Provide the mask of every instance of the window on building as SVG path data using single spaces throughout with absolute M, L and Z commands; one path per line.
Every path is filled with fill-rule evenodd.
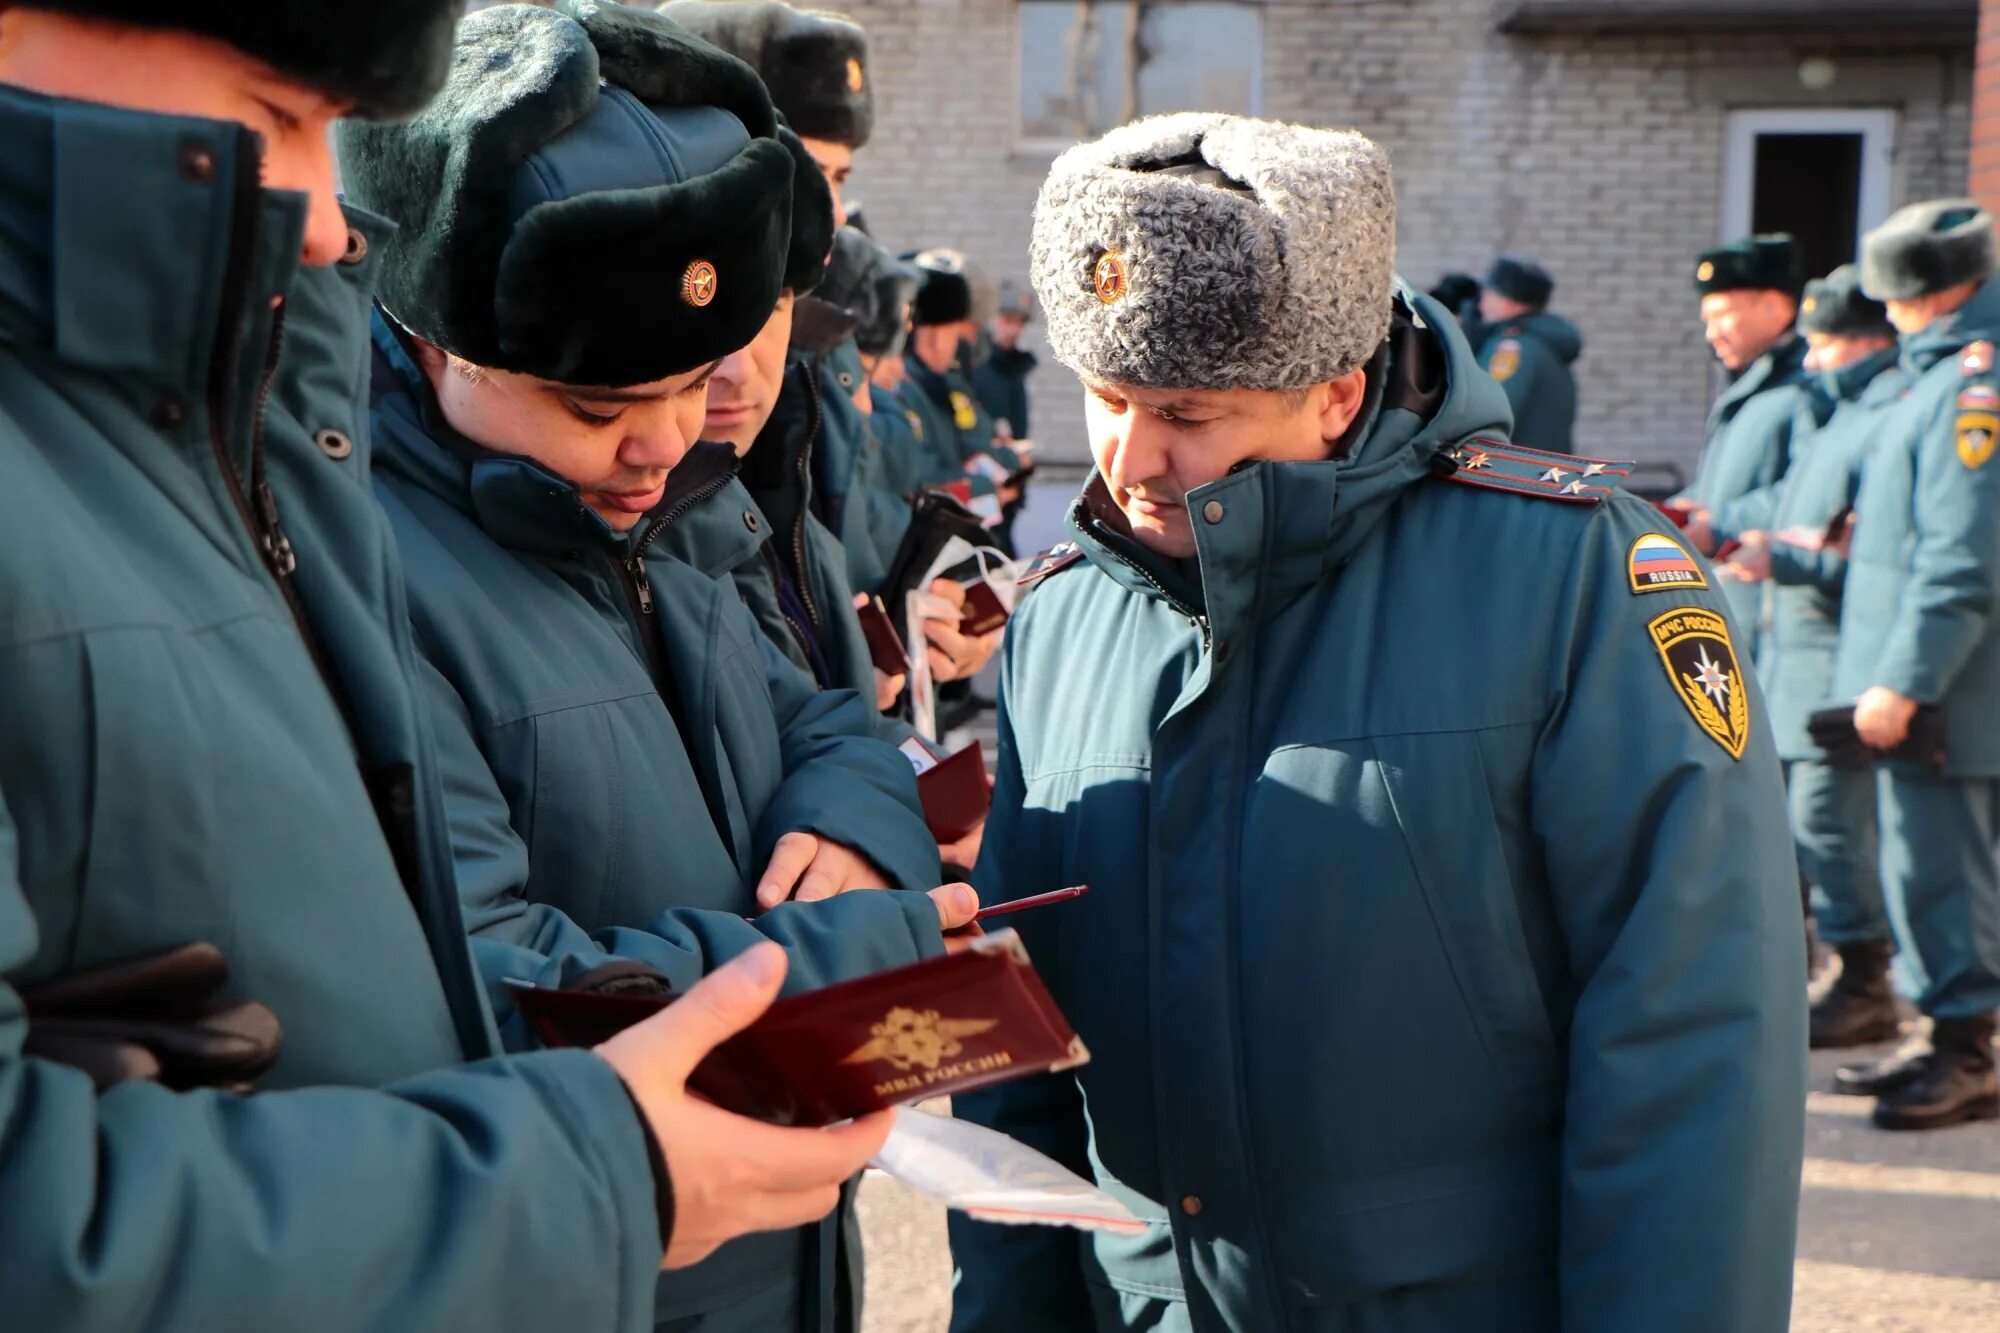
M 1198 0 L 1170 3 L 1137 3 L 1124 0 L 1024 0 L 1019 4 L 1020 136 L 1025 143 L 1056 146 L 1089 139 L 1139 116 L 1177 110 L 1208 110 L 1252 114 L 1258 110 L 1261 78 L 1261 27 L 1259 6 Z
M 1730 119 L 1724 178 L 1723 239 L 1753 233 L 1789 232 L 1799 242 L 1808 276 L 1819 276 L 1858 257 L 1862 236 L 1886 217 L 1893 191 L 1894 112 L 1885 110 L 1812 109 L 1735 112 Z

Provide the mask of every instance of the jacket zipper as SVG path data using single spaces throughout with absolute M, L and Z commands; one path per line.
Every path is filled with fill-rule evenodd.
M 1195 612 L 1172 594 L 1144 568 L 1108 545 L 1107 550 L 1141 578 L 1158 593 L 1164 602 L 1187 619 L 1200 633 L 1204 654 L 1211 648 L 1211 626 L 1206 615 Z
M 657 687 L 665 694 L 667 679 L 653 623 L 655 608 L 653 593 L 645 565 L 646 552 L 668 527 L 695 506 L 719 493 L 734 475 L 728 472 L 682 497 L 653 521 L 624 559 L 613 555 L 609 557 L 634 614 L 649 668 Z
M 249 295 L 249 259 L 256 249 L 261 181 L 261 140 L 245 129 L 238 134 L 239 168 L 232 201 L 231 248 L 225 268 L 221 310 L 230 323 L 222 333 L 210 374 L 210 442 L 230 500 L 276 586 L 319 676 L 344 714 L 345 705 L 295 585 L 297 554 L 281 523 L 276 498 L 265 473 L 264 420 L 280 363 L 287 309 L 282 299 L 274 309 L 272 329 L 250 418 L 251 472 L 248 488 L 230 448 L 227 428 L 230 382 L 241 352 L 242 312 Z
M 812 409 L 810 427 L 795 464 L 801 491 L 799 513 L 792 526 L 793 550 L 799 595 L 818 634 L 824 634 L 824 622 L 813 599 L 805 559 L 804 533 L 807 517 L 812 511 L 812 491 L 809 473 L 809 463 L 814 442 L 818 440 L 823 424 L 824 411 L 821 390 L 813 363 L 809 361 L 803 366 Z

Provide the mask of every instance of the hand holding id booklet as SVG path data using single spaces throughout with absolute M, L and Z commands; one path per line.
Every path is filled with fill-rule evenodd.
M 689 1089 L 725 1110 L 779 1124 L 819 1127 L 891 1107 L 1084 1064 L 1090 1057 L 1036 973 L 1016 932 L 1007 930 L 973 937 L 961 951 L 778 1000 L 759 1020 L 709 1053 L 688 1081 Z M 510 983 L 518 1009 L 546 1046 L 592 1047 L 671 1004 L 675 997 L 579 991 Z

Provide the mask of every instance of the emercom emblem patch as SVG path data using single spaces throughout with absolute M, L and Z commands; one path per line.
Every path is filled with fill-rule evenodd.
M 1743 757 L 1750 731 L 1750 707 L 1726 621 L 1720 613 L 1700 608 L 1680 608 L 1651 620 L 1647 628 L 1676 693 L 1701 730 L 1736 759 Z
M 1707 580 L 1691 554 L 1679 541 L 1662 533 L 1653 532 L 1642 535 L 1635 541 L 1628 554 L 1628 575 L 1631 591 L 1636 594 L 1680 589 L 1708 587 Z

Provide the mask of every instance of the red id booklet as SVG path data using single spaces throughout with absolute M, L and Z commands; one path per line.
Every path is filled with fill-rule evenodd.
M 856 609 L 873 666 L 888 676 L 908 673 L 912 667 L 900 636 L 879 597 L 870 596 L 864 604 Z
M 711 1052 L 688 1081 L 693 1092 L 727 1110 L 782 1125 L 823 1126 L 867 1113 L 1086 1063 L 1089 1056 L 1042 983 L 1015 931 L 1005 930 L 972 938 L 965 950 L 779 1000 L 755 1023 Z M 545 1046 L 590 1047 L 672 1003 L 674 997 L 603 994 L 509 983 L 516 1005 Z
M 980 742 L 976 739 L 958 751 L 946 756 L 920 738 L 912 735 L 899 748 L 916 770 L 918 791 L 927 827 L 940 844 L 952 844 L 968 836 L 986 817 L 992 800 Z
M 962 609 L 959 629 L 961 633 L 977 636 L 987 634 L 1004 626 L 1010 618 L 1010 613 L 998 594 L 984 578 L 962 585 L 966 593 L 966 603 Z

